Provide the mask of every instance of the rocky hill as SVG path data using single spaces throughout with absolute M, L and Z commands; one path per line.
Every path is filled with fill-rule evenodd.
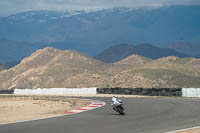
M 97 69 L 95 69 L 98 64 L 102 63 L 91 58 L 73 51 L 68 50 L 64 51 L 63 51 L 48 47 L 49 48 L 42 49 L 37 51 L 29 57 L 22 60 L 20 64 L 13 68 L 6 71 L 3 71 L 0 75 L 1 87 L 4 88 L 26 88 L 49 87 L 69 87 L 64 85 L 67 85 L 71 83 L 71 82 L 75 82 L 74 77 L 76 80 L 76 76 L 83 79 L 84 81 L 84 75 L 87 74 L 100 73 L 102 72 Z
M 37 51 L 30 56 L 21 61 L 21 63 L 14 67 L 10 69 L 0 72 L 0 89 L 25 88 L 50 88 L 54 87 L 58 88 L 65 87 L 65 88 L 72 87 L 127 87 L 131 88 L 140 87 L 150 88 L 155 87 L 200 87 L 200 60 L 193 58 L 187 58 L 183 59 L 176 57 L 168 57 L 155 60 L 152 60 L 141 56 L 135 55 L 130 56 L 125 59 L 113 64 L 106 64 L 84 55 L 79 53 L 75 51 L 67 50 L 58 50 L 54 48 L 49 47 L 42 49 Z
M 173 56 L 169 57 L 165 57 L 148 63 L 149 64 L 144 65 L 143 70 L 146 75 L 151 78 L 158 78 L 168 82 L 170 84 L 176 84 L 176 86 L 191 87 L 200 87 L 199 80 L 200 82 L 200 61 L 199 59 L 191 58 L 180 58 Z
M 130 65 L 134 66 L 143 65 L 147 63 L 152 61 L 152 59 L 144 57 L 139 55 L 134 54 L 132 55 L 131 55 L 127 57 L 126 58 L 119 61 L 114 64 L 118 64 L 119 66 L 119 64 Z

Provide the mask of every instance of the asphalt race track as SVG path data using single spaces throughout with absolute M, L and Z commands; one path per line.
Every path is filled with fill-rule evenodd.
M 156 98 L 158 99 L 150 98 L 121 98 L 124 102 L 126 115 L 123 116 L 119 115 L 112 110 L 110 106 L 110 98 L 91 98 L 104 101 L 108 104 L 101 108 L 94 110 L 73 115 L 57 117 L 58 118 L 52 118 L 41 120 L 12 124 L 4 125 L 0 125 L 0 133 L 161 133 L 173 130 L 191 127 L 200 126 L 200 99 L 173 98 Z

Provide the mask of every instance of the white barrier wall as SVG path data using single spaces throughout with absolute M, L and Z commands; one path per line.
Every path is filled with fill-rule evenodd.
M 97 88 L 51 88 L 47 89 L 47 88 L 42 89 L 38 88 L 40 89 L 14 89 L 14 94 L 21 95 L 57 95 L 70 94 L 74 95 L 78 94 L 82 95 L 86 94 L 87 96 L 87 94 L 91 95 L 93 94 L 97 94 Z M 182 96 L 185 97 L 200 97 L 200 88 L 182 88 Z
M 182 88 L 182 96 L 185 97 L 200 97 L 200 88 Z
M 51 88 L 47 89 L 47 88 L 42 89 L 38 88 L 39 89 L 14 89 L 14 94 L 21 95 L 57 95 L 61 94 L 59 95 L 66 94 L 97 94 L 97 88 Z

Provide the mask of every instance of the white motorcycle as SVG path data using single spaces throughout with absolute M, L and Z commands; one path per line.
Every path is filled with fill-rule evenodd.
M 124 115 L 125 114 L 124 109 L 123 103 L 122 100 L 118 99 L 118 103 L 115 105 L 114 105 L 113 109 L 121 115 Z M 112 106 L 112 103 L 111 104 Z

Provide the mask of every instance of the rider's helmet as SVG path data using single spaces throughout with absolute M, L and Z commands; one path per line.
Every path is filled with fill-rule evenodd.
M 114 97 L 113 95 L 112 100 L 116 99 L 115 95 Z

